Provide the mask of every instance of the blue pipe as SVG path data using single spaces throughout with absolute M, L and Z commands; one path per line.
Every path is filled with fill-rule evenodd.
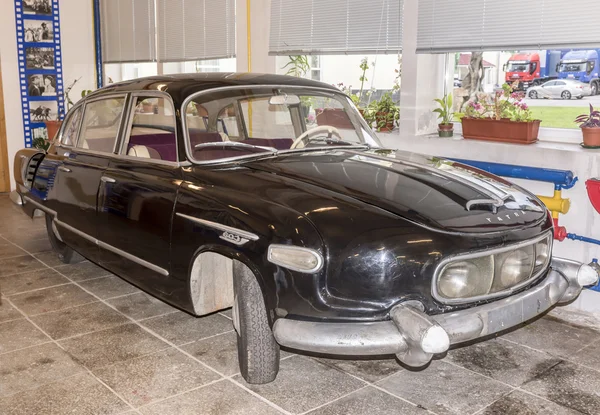
M 94 27 L 95 47 L 96 69 L 96 74 L 97 78 L 96 80 L 97 88 L 101 88 L 103 85 L 103 70 L 101 36 L 101 31 L 100 24 L 101 26 L 100 11 L 100 0 L 94 0 L 93 7 Z
M 578 179 L 574 175 L 572 171 L 541 168 L 506 164 L 460 159 L 452 159 L 455 161 L 472 166 L 496 175 L 513 178 L 525 179 L 553 183 L 556 190 L 569 189 L 574 186 Z
M 587 237 L 577 235 L 577 234 L 568 233 L 566 238 L 568 239 L 586 242 L 589 243 L 600 245 L 600 240 L 595 239 Z

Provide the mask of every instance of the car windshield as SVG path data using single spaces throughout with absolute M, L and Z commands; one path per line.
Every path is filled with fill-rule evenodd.
M 309 151 L 317 149 L 345 146 L 380 147 L 380 142 L 366 124 L 348 97 L 338 92 L 314 88 L 271 87 L 244 87 L 202 92 L 188 101 L 183 110 L 188 136 L 187 146 L 190 157 L 196 161 L 216 161 L 234 158 L 277 153 Z
M 517 62 L 509 62 L 508 68 L 508 72 L 527 72 L 529 69 L 529 63 Z
M 562 63 L 560 66 L 559 71 L 562 72 L 579 72 L 586 71 L 586 63 Z

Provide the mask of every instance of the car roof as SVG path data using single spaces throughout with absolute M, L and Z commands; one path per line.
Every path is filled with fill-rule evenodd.
M 247 86 L 271 85 L 276 86 L 294 86 L 315 87 L 340 92 L 335 86 L 322 82 L 290 76 L 256 73 L 233 73 L 208 72 L 202 73 L 164 75 L 141 78 L 110 84 L 89 94 L 85 97 L 99 97 L 105 94 L 118 93 L 124 93 L 136 91 L 162 91 L 170 94 L 177 108 L 190 95 L 197 92 L 216 88 L 236 86 L 242 87 Z

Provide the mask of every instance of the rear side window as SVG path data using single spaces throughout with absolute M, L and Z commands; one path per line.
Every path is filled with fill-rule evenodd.
M 175 120 L 173 104 L 169 99 L 162 97 L 142 96 L 134 97 L 134 113 L 133 111 L 130 130 L 126 137 L 126 141 L 122 147 L 121 154 L 139 158 L 177 162 L 177 150 L 175 128 Z
M 97 100 L 86 104 L 80 138 L 76 146 L 80 148 L 103 152 L 112 153 L 114 149 L 117 138 L 122 117 L 125 99 L 124 97 L 115 97 Z
M 74 146 L 77 141 L 77 134 L 80 125 L 82 112 L 82 107 L 78 107 L 78 108 L 68 114 L 66 122 L 65 122 L 61 138 L 60 143 L 65 146 Z

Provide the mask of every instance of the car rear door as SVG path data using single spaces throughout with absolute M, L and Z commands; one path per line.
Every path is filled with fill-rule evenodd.
M 97 196 L 102 177 L 114 153 L 118 137 L 122 128 L 126 94 L 104 96 L 87 101 L 83 109 L 83 117 L 76 145 L 71 147 L 61 147 L 62 164 L 58 167 L 57 176 L 56 209 L 57 213 L 56 222 L 61 237 L 68 244 L 86 256 L 95 259 L 97 254 L 96 244 L 97 230 Z
M 128 122 L 119 149 L 118 155 L 111 160 L 100 185 L 98 203 L 98 240 L 103 252 L 100 264 L 131 280 L 146 289 L 160 295 L 170 268 L 170 251 L 171 223 L 176 198 L 182 175 L 177 149 L 176 124 L 173 103 L 168 95 L 156 92 L 133 93 L 131 107 L 128 111 Z

